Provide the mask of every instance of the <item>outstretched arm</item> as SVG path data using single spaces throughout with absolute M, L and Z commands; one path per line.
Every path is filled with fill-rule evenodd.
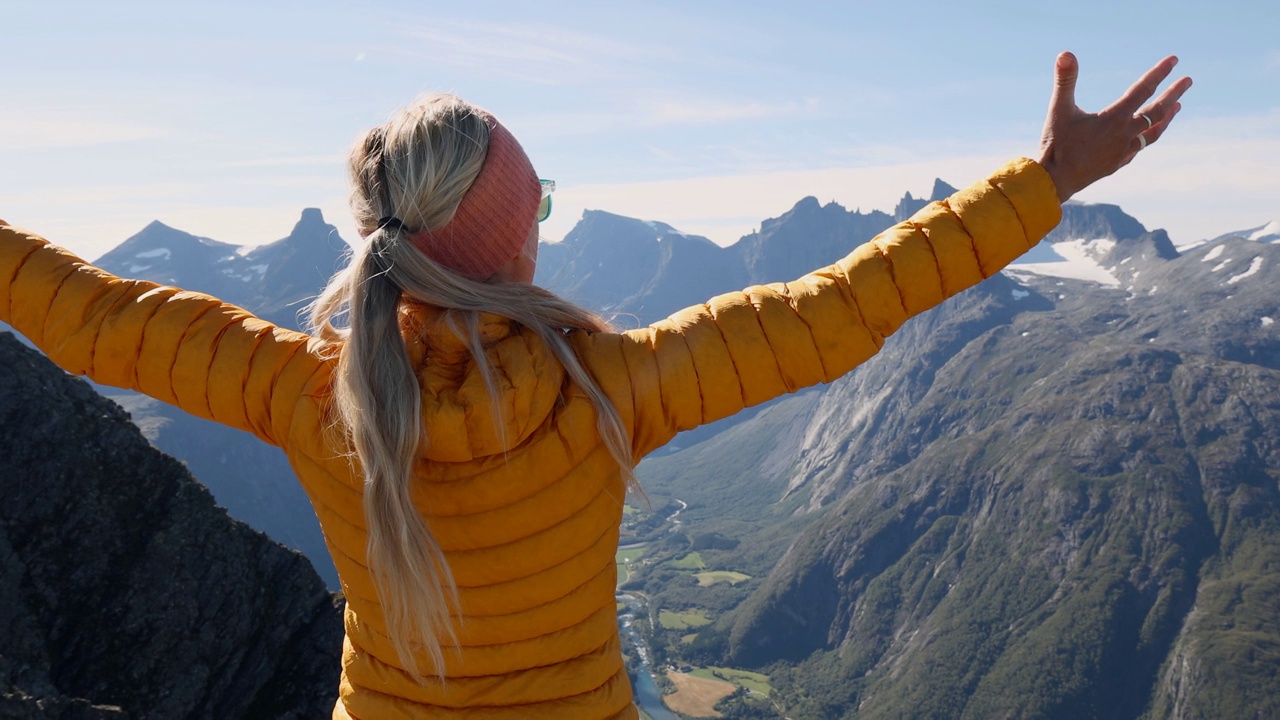
M 1026 159 L 1012 162 L 989 178 L 928 207 L 857 248 L 841 261 L 792 282 L 751 287 L 684 310 L 649 327 L 616 335 L 598 333 L 579 345 L 579 353 L 626 422 L 633 417 L 633 451 L 637 460 L 670 440 L 676 433 L 716 420 L 785 393 L 838 378 L 877 353 L 885 340 L 909 318 L 994 274 L 1033 245 L 1060 221 L 1060 207 L 1053 183 L 1041 165 Z
M 1177 81 L 1153 103 L 1143 106 L 1171 71 L 1176 58 L 1162 60 L 1111 106 L 1097 115 L 1084 112 L 1074 105 L 1075 58 L 1064 52 L 1055 65 L 1055 88 L 1041 144 L 1040 162 L 1020 159 L 944 201 L 935 203 L 859 247 L 842 260 L 791 283 L 752 287 L 687 309 L 647 328 L 618 335 L 603 334 L 579 338 L 578 350 L 631 431 L 634 455 L 637 459 L 666 443 L 678 432 L 711 422 L 779 395 L 839 377 L 871 357 L 903 322 L 995 273 L 1033 246 L 1060 222 L 1062 200 L 1130 162 L 1140 149 L 1158 139 L 1179 109 L 1178 99 L 1191 84 L 1188 78 Z
M 62 368 L 104 384 L 133 389 L 182 408 L 190 413 L 250 432 L 275 445 L 283 444 L 300 400 L 326 380 L 326 366 L 310 337 L 271 325 L 244 310 L 211 297 L 143 281 L 121 279 L 88 264 L 66 250 L 0 221 L 0 318 L 25 335 Z

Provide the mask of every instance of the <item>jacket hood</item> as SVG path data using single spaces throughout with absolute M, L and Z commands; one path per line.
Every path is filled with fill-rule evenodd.
M 521 444 L 551 416 L 560 396 L 565 374 L 558 360 L 538 335 L 507 318 L 484 312 L 477 315 L 478 341 L 491 369 L 488 379 L 471 353 L 465 313 L 407 303 L 402 310 L 401 325 L 409 356 L 421 386 L 422 414 L 426 441 L 420 456 L 429 461 L 459 463 L 500 455 Z

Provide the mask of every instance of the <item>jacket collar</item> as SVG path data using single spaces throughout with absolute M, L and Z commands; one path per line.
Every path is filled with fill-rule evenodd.
M 408 304 L 402 305 L 401 326 L 409 356 L 419 381 L 426 443 L 422 455 L 425 459 L 440 462 L 464 462 L 502 454 L 521 444 L 550 417 L 560 396 L 565 374 L 560 363 L 537 335 L 504 316 L 486 313 L 478 314 L 480 344 L 491 367 L 492 392 L 470 350 L 464 313 L 449 313 L 431 306 Z

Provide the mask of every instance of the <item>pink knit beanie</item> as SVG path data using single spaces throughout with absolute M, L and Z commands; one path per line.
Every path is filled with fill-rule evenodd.
M 435 231 L 423 229 L 408 236 L 410 242 L 437 263 L 473 280 L 484 280 L 521 252 L 533 226 L 541 199 L 541 184 L 527 156 L 514 136 L 489 113 L 476 109 L 490 129 L 489 143 L 483 167 L 461 201 L 453 220 Z

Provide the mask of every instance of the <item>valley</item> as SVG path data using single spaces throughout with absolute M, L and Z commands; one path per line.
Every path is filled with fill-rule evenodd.
M 654 720 L 675 720 L 672 710 L 691 717 L 725 717 L 716 706 L 732 696 L 731 702 L 750 700 L 757 704 L 767 703 L 772 690 L 767 675 L 743 669 L 700 665 L 680 651 L 696 642 L 699 630 L 713 623 L 709 608 L 679 605 L 667 592 L 652 596 L 642 591 L 647 573 L 657 568 L 669 568 L 696 580 L 697 587 L 708 588 L 724 582 L 732 587 L 752 579 L 750 575 L 730 570 L 710 570 L 698 549 L 682 554 L 677 549 L 690 531 L 678 517 L 690 506 L 684 500 L 674 499 L 662 509 L 673 511 L 654 525 L 654 513 L 643 511 L 630 504 L 624 509 L 624 534 L 629 532 L 631 541 L 624 540 L 617 553 L 619 623 L 629 646 L 627 662 L 639 708 Z M 645 527 L 650 541 L 635 541 L 634 528 Z

